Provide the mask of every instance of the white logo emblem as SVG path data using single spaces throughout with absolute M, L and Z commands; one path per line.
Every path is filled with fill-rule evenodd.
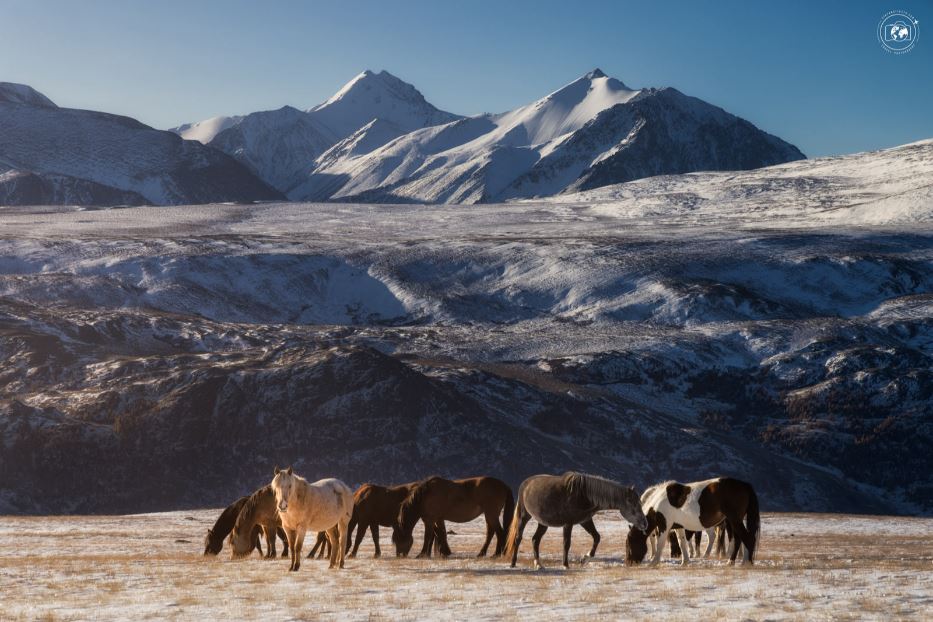
M 895 54 L 901 54 L 909 52 L 915 46 L 919 36 L 919 22 L 910 14 L 904 11 L 898 10 L 886 13 L 878 24 L 878 38 L 885 50 Z

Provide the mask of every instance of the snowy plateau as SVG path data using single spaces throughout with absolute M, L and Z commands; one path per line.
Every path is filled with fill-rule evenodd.
M 282 202 L 110 209 L 63 206 L 0 208 L 0 513 L 86 513 L 147 511 L 218 506 L 268 481 L 275 464 L 291 464 L 309 478 L 337 475 L 349 483 L 407 481 L 433 473 L 450 476 L 493 473 L 516 485 L 526 475 L 577 468 L 643 486 L 665 479 L 697 480 L 720 473 L 754 482 L 765 510 L 931 514 L 933 505 L 933 140 L 881 151 L 790 162 L 752 170 L 661 175 L 548 197 L 469 205 Z M 424 107 L 422 117 L 399 116 L 392 124 L 427 123 L 439 113 Z M 550 135 L 582 130 L 567 124 L 545 125 Z M 502 129 L 511 122 L 498 116 L 483 127 Z M 639 96 L 613 89 L 625 106 Z

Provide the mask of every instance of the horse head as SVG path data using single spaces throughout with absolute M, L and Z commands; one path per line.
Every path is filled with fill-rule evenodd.
M 231 534 L 232 558 L 237 559 L 245 557 L 252 553 L 256 545 L 258 537 L 255 533 L 259 526 L 255 526 L 252 534 L 246 534 L 235 526 Z
M 630 529 L 626 539 L 626 552 L 625 561 L 626 565 L 632 565 L 641 563 L 647 554 L 648 549 L 647 542 L 648 535 L 645 531 L 632 526 Z
M 642 514 L 645 518 L 645 527 L 640 529 L 638 525 L 633 524 L 629 531 L 626 540 L 626 556 L 625 561 L 626 565 L 632 565 L 640 563 L 644 560 L 648 550 L 647 540 L 649 535 L 655 531 L 664 520 L 663 515 L 657 514 L 653 508 L 649 508 L 647 515 Z
M 404 535 L 402 530 L 398 524 L 392 525 L 392 535 L 391 539 L 396 548 L 396 557 L 406 557 L 413 545 L 414 539 L 412 534 Z
M 426 488 L 424 482 L 413 488 L 407 497 L 401 504 L 396 523 L 393 527 L 393 533 L 392 540 L 395 545 L 397 556 L 407 556 L 414 543 L 413 533 L 414 527 L 421 515 L 421 503 Z
M 215 537 L 212 529 L 208 529 L 204 542 L 205 546 L 203 555 L 215 555 L 219 554 L 223 546 L 223 540 Z
M 288 506 L 294 487 L 293 469 L 290 465 L 287 470 L 282 470 L 275 466 L 275 474 L 271 484 L 276 500 L 276 505 L 280 513 L 284 513 L 288 511 Z
M 647 530 L 648 526 L 648 521 L 643 511 L 640 497 L 633 487 L 627 487 L 623 495 L 620 511 L 623 518 L 632 524 L 634 528 L 643 531 Z

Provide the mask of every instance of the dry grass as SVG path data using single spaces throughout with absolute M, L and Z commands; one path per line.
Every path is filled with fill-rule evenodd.
M 286 560 L 231 561 L 226 553 L 214 559 L 200 556 L 199 536 L 216 515 L 215 511 L 122 517 L 3 518 L 0 527 L 0 591 L 4 596 L 0 620 L 254 618 L 281 619 L 516 619 L 527 616 L 554 619 L 665 617 L 677 621 L 711 616 L 800 620 L 856 618 L 930 619 L 933 608 L 933 520 L 821 515 L 766 515 L 757 565 L 729 567 L 718 560 L 694 560 L 686 569 L 669 560 L 657 568 L 624 566 L 622 557 L 624 525 L 610 516 L 596 517 L 604 537 L 596 561 L 580 562 L 590 540 L 582 530 L 576 530 L 571 569 L 560 568 L 560 532 L 551 529 L 542 546 L 546 571 L 530 570 L 530 525 L 516 570 L 499 560 L 472 558 L 482 542 L 481 524 L 454 525 L 457 534 L 450 537 L 455 556 L 449 560 L 372 559 L 371 541 L 366 540 L 358 559 L 349 560 L 343 572 L 327 571 L 326 562 L 305 559 L 300 573 L 288 573 Z M 391 545 L 384 541 L 384 555 L 391 554 Z

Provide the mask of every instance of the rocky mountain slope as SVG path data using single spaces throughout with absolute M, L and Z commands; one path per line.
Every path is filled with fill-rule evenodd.
M 240 491 L 265 482 L 274 465 L 291 463 L 310 477 L 337 475 L 351 482 L 399 482 L 430 474 L 497 474 L 514 483 L 532 473 L 580 467 L 644 486 L 664 478 L 697 479 L 725 472 L 755 482 L 765 508 L 930 514 L 933 510 L 933 394 L 933 217 L 927 180 L 933 178 L 933 140 L 891 150 L 794 163 L 741 173 L 707 173 L 659 177 L 555 198 L 472 207 L 467 219 L 459 206 L 287 204 L 79 211 L 11 207 L 0 218 L 0 512 L 123 511 L 223 504 Z
M 707 170 L 745 170 L 804 158 L 796 148 L 721 109 L 668 88 L 634 90 L 596 69 L 541 99 L 506 113 L 463 118 L 436 109 L 412 86 L 386 73 L 363 72 L 326 102 L 303 113 L 290 107 L 238 117 L 220 117 L 174 129 L 183 137 L 199 140 L 233 155 L 292 200 L 356 200 L 370 202 L 474 203 L 543 196 L 607 185 L 655 175 Z
M 109 205 L 184 204 L 230 201 L 243 202 L 278 199 L 283 197 L 227 155 L 194 142 L 182 140 L 173 133 L 153 129 L 129 118 L 97 112 L 60 108 L 43 95 L 24 85 L 0 83 L 0 205 L 39 204 Z

